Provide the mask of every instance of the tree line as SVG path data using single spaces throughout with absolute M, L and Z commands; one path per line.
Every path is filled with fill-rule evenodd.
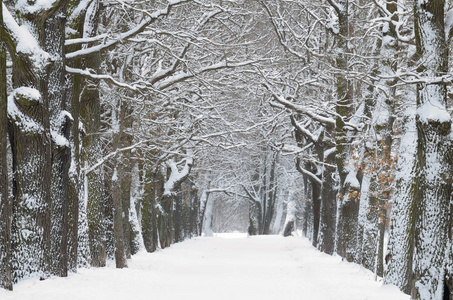
M 210 3 L 191 3 L 185 0 L 142 3 L 114 1 L 5 2 L 2 7 L 1 42 L 2 107 L 1 122 L 1 193 L 0 286 L 11 290 L 14 283 L 25 277 L 36 276 L 45 279 L 51 275 L 64 276 L 82 266 L 105 266 L 107 259 L 114 258 L 118 268 L 127 267 L 127 259 L 142 247 L 150 252 L 201 233 L 203 214 L 195 182 L 194 160 L 203 149 L 198 144 L 215 142 L 216 137 L 223 137 L 220 121 L 214 131 L 209 130 L 220 108 L 212 105 L 212 95 L 221 91 L 220 80 L 233 74 L 232 70 L 251 64 L 254 54 L 245 55 L 238 45 L 233 53 L 229 44 L 238 44 L 244 24 L 232 33 L 216 33 L 221 26 L 230 27 L 235 22 L 244 23 L 246 18 L 238 8 L 230 8 Z
M 367 1 L 329 0 L 318 3 L 279 1 L 273 4 L 262 1 L 281 45 L 302 65 L 290 80 L 283 80 L 277 76 L 268 76 L 264 86 L 273 96 L 272 105 L 289 111 L 297 146 L 305 151 L 297 156 L 297 168 L 305 177 L 306 209 L 308 213 L 304 230 L 318 249 L 329 254 L 337 253 L 348 261 L 359 263 L 384 278 L 384 282 L 394 284 L 414 299 L 448 299 L 452 296 L 451 247 L 451 118 L 449 109 L 451 84 L 450 77 L 451 1 Z

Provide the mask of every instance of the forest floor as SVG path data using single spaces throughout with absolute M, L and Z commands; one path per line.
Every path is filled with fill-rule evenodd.
M 173 245 L 169 248 L 152 254 L 141 252 L 128 261 L 129 269 L 115 269 L 113 261 L 105 268 L 79 269 L 78 273 L 65 278 L 53 278 L 43 281 L 32 279 L 24 280 L 15 286 L 15 292 L 0 290 L 0 300 L 55 300 L 92 299 L 125 300 L 154 299 L 158 300 L 175 299 L 229 299 L 257 299 L 350 300 L 409 300 L 409 296 L 402 294 L 396 287 L 383 285 L 377 281 L 372 273 L 355 264 L 342 262 L 341 258 L 325 255 L 313 248 L 308 240 L 298 237 L 263 236 L 248 238 L 243 234 L 226 234 L 211 238 L 197 238 Z

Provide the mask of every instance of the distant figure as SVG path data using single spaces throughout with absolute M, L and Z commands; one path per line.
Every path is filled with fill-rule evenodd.
M 286 237 L 291 236 L 292 234 L 292 232 L 294 228 L 294 221 L 288 221 L 284 229 L 283 236 Z

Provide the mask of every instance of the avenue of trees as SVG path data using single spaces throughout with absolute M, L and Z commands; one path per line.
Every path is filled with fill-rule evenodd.
M 227 223 L 240 222 L 250 235 L 280 233 L 288 236 L 294 230 L 301 230 L 319 250 L 362 265 L 415 299 L 453 299 L 453 236 L 451 112 L 453 1 L 440 0 L 153 0 L 145 2 L 130 0 L 4 0 L 0 15 L 0 287 L 13 290 L 13 284 L 26 277 L 66 276 L 80 267 L 103 267 L 108 259 L 114 259 L 118 268 L 127 268 L 127 259 L 141 249 L 152 252 L 196 235 L 212 235 L 213 230 L 237 228 Z

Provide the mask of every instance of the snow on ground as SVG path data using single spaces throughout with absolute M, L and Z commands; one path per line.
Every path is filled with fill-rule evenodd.
M 226 299 L 230 300 L 243 299 L 252 299 L 355 300 L 409 300 L 409 296 L 402 294 L 395 286 L 385 286 L 375 281 L 372 273 L 357 265 L 344 262 L 338 257 L 332 257 L 321 253 L 312 247 L 308 240 L 298 237 L 263 236 L 248 238 L 244 234 L 197 238 L 180 243 L 153 254 L 139 253 L 129 260 L 129 269 L 115 269 L 113 261 L 105 268 L 80 269 L 78 274 L 72 274 L 67 278 L 53 278 L 43 281 L 33 279 L 25 280 L 15 286 L 15 292 L 0 290 L 0 300 L 60 300 L 91 299 L 101 300 L 130 299 L 155 299 L 159 300 L 174 299 Z

